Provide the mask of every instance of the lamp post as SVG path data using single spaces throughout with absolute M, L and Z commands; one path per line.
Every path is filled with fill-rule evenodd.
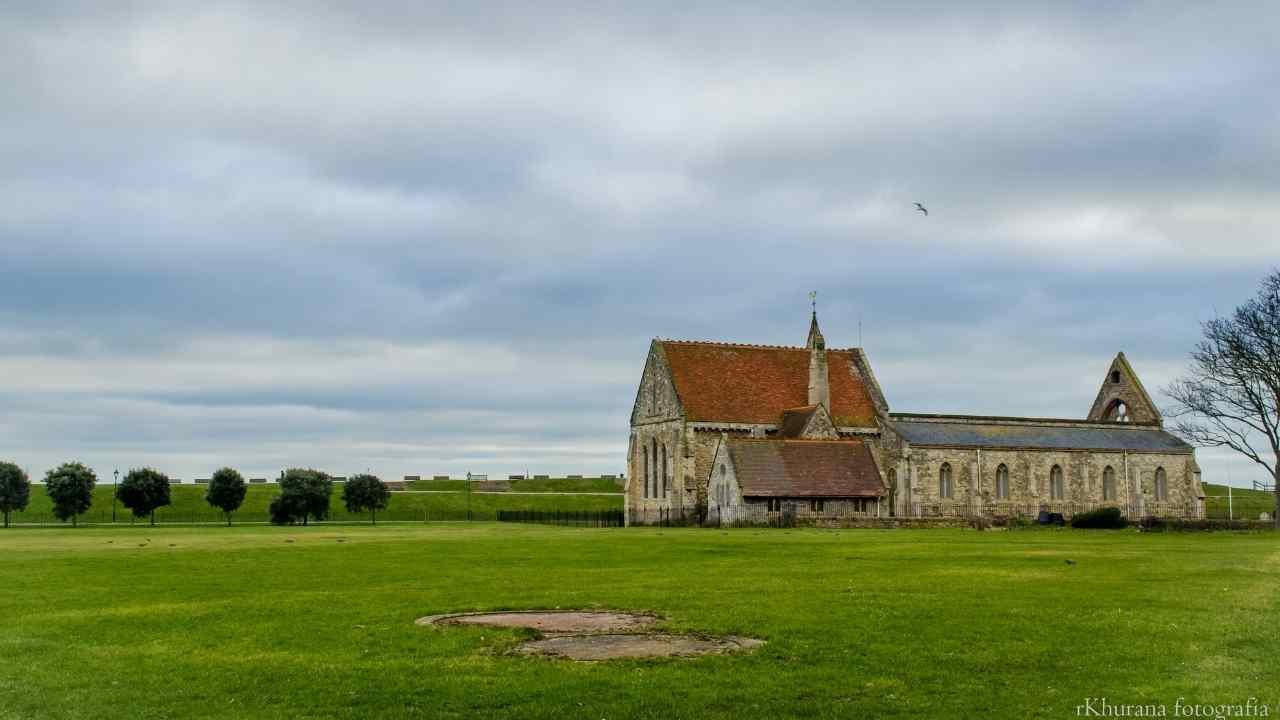
M 116 513 L 117 497 L 119 476 L 119 472 L 118 468 L 113 471 L 114 480 L 113 489 L 113 510 L 112 519 L 113 525 L 116 521 Z
M 467 475 L 467 479 L 465 487 L 466 511 L 467 520 L 468 522 L 472 519 L 471 510 L 471 481 L 472 475 L 468 470 Z

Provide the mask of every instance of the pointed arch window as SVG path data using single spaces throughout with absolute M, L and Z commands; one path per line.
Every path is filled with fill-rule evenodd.
M 952 469 L 949 463 L 943 463 L 939 471 L 939 497 L 949 499 L 953 497 L 953 488 Z
M 1051 469 L 1050 474 L 1050 491 L 1051 499 L 1056 500 L 1061 500 L 1065 498 L 1065 487 L 1063 470 L 1060 466 L 1055 464 Z
M 996 473 L 996 494 L 998 499 L 1008 499 L 1010 496 L 1009 473 L 1007 465 L 1002 463 L 998 467 Z
M 649 452 L 647 444 L 645 444 L 642 448 L 643 461 L 642 459 L 644 484 L 643 495 L 646 499 L 649 494 L 650 471 Z
M 1109 404 L 1103 418 L 1108 421 L 1119 422 L 1130 422 L 1129 410 L 1126 404 L 1120 399 L 1116 399 Z
M 1154 490 L 1156 502 L 1166 502 L 1168 499 L 1167 475 L 1163 467 L 1157 467 L 1155 474 Z
M 669 484 L 669 474 L 667 465 L 668 461 L 667 454 L 667 448 L 664 442 L 661 451 L 661 462 L 660 466 L 661 476 L 661 490 L 658 497 L 666 498 L 668 494 Z
M 1117 495 L 1115 471 L 1112 466 L 1106 466 L 1103 472 L 1103 499 L 1106 501 L 1113 501 L 1117 499 Z
M 651 468 L 652 468 L 651 477 L 650 497 L 657 498 L 659 472 L 660 472 L 658 464 L 659 458 L 657 441 L 655 437 L 651 442 L 652 461 Z

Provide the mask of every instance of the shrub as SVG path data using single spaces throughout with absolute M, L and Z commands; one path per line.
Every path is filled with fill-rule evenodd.
M 228 526 L 231 526 L 231 516 L 242 504 L 246 495 L 246 484 L 241 474 L 232 468 L 225 467 L 216 471 L 211 477 L 206 493 L 205 499 L 208 504 L 218 508 L 224 513 Z
M 1103 507 L 1091 511 L 1075 514 L 1070 521 L 1073 528 L 1094 529 L 1119 529 L 1127 527 L 1127 522 L 1118 507 Z
M 30 494 L 30 483 L 27 474 L 15 464 L 6 462 L 0 462 L 0 510 L 4 517 L 4 527 L 9 527 L 11 512 L 20 512 L 27 507 Z
M 92 493 L 97 481 L 96 475 L 93 470 L 78 462 L 68 462 L 47 472 L 45 478 L 46 492 L 51 501 L 54 515 L 63 521 L 70 518 L 76 527 L 78 515 L 88 510 L 92 503 Z
M 291 468 L 282 472 L 279 481 L 281 493 L 272 502 L 270 508 L 272 522 L 276 524 L 292 524 L 299 521 L 306 526 L 310 518 L 322 520 L 328 517 L 332 483 L 331 477 L 326 473 L 312 469 Z
M 384 509 L 388 506 L 390 498 L 390 492 L 386 484 L 375 476 L 367 474 L 359 474 L 349 479 L 344 485 L 342 494 L 345 507 L 350 512 L 354 513 L 369 511 L 371 518 L 371 523 L 376 525 L 376 511 Z
M 116 496 L 124 506 L 130 509 L 135 517 L 149 517 L 151 526 L 155 524 L 154 512 L 157 508 L 170 505 L 170 480 L 167 475 L 151 468 L 132 469 L 117 488 Z

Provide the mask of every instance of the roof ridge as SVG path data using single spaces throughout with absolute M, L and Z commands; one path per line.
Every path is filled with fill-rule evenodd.
M 1059 423 L 1063 424 L 1099 426 L 1127 430 L 1163 430 L 1160 426 L 1152 422 L 1127 422 L 1105 421 L 1076 418 L 1061 418 L 1030 416 L 1012 416 L 936 413 L 906 412 L 893 411 L 889 413 L 889 420 L 908 421 L 914 420 L 931 421 L 941 424 L 952 421 L 961 422 L 994 422 L 998 424 L 1021 423 Z
M 656 342 L 684 345 L 702 345 L 757 349 L 779 349 L 803 351 L 808 352 L 808 348 L 797 346 L 731 342 L 707 340 L 691 340 L 656 337 Z M 847 348 L 827 348 L 827 352 L 854 352 L 861 349 L 857 347 Z

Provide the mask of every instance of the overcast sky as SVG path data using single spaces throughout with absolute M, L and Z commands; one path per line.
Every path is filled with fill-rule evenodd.
M 40 2 L 0 4 L 0 454 L 40 477 L 50 465 L 81 458 L 101 474 L 147 464 L 188 479 L 227 463 L 257 477 L 296 465 L 383 474 L 622 471 L 630 407 L 651 337 L 803 345 L 811 289 L 831 346 L 864 345 L 893 410 L 1084 417 L 1113 355 L 1122 349 L 1153 393 L 1183 368 L 1202 321 L 1247 299 L 1280 252 L 1280 4 L 1133 4 L 937 3 L 777 3 L 641 3 L 211 2 Z M 1202 450 L 1206 479 L 1244 484 L 1262 474 L 1244 462 Z

